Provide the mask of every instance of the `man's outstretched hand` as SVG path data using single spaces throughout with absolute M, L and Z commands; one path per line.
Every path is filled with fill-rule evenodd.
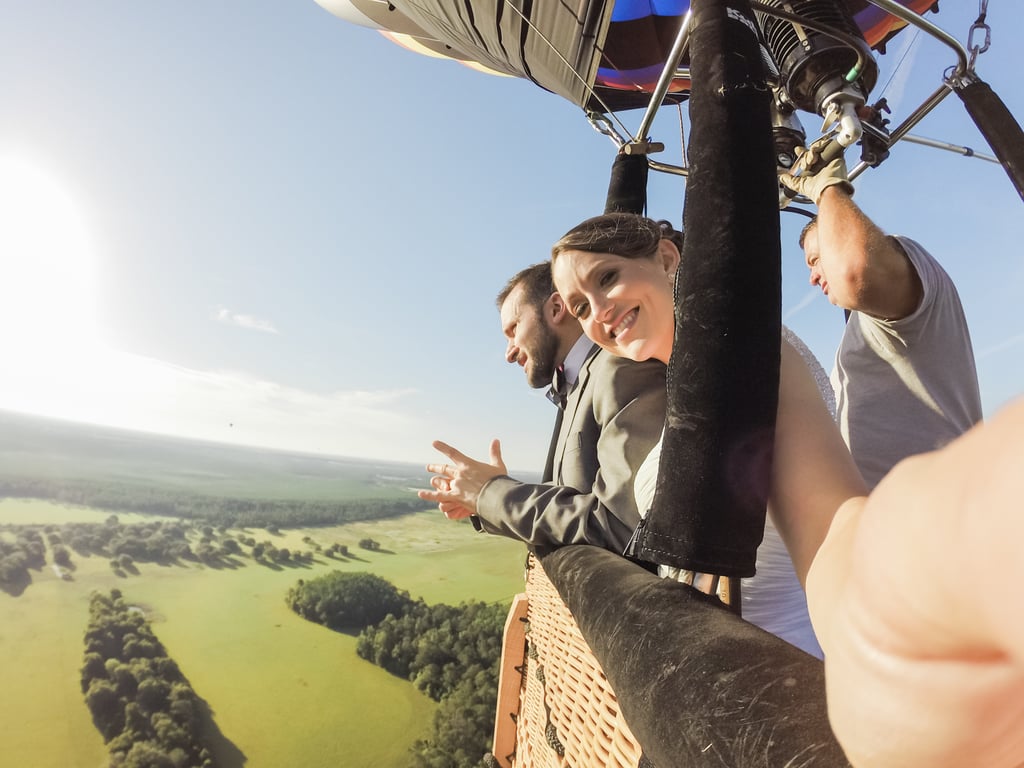
M 433 441 L 432 446 L 447 457 L 448 462 L 427 464 L 425 469 L 433 475 L 430 481 L 432 490 L 421 490 L 416 493 L 420 499 L 437 503 L 439 510 L 450 519 L 462 519 L 475 514 L 480 491 L 492 478 L 508 474 L 501 456 L 500 441 L 496 439 L 490 443 L 490 463 L 474 460 L 442 441 Z

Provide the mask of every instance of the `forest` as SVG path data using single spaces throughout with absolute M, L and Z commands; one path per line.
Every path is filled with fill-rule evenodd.
M 307 581 L 299 581 L 287 594 L 286 603 L 302 617 L 340 631 L 359 631 L 357 655 L 413 683 L 417 689 L 440 703 L 428 738 L 417 741 L 412 750 L 414 768 L 474 768 L 485 764 L 484 755 L 489 753 L 493 732 L 503 628 L 509 606 L 474 601 L 454 606 L 414 601 L 387 581 L 371 573 L 334 573 Z
M 115 589 L 108 596 L 95 591 L 91 597 L 89 623 L 85 633 L 85 652 L 81 675 L 81 687 L 94 722 L 108 745 L 112 766 L 123 768 L 214 768 L 214 762 L 200 735 L 203 718 L 210 716 L 205 706 L 152 631 L 141 610 L 134 608 L 124 600 L 120 591 Z
M 331 525 L 396 516 L 423 510 L 430 506 L 416 498 L 344 498 L 332 500 L 308 499 L 257 499 L 208 495 L 173 489 L 115 482 L 27 477 L 13 478 L 0 478 L 0 497 L 49 500 L 59 503 L 118 511 L 128 511 L 161 516 L 208 520 L 216 524 L 231 527 L 265 527 L 269 525 L 292 527 Z

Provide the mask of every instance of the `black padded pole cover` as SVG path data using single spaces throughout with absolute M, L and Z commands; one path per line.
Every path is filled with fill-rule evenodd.
M 614 159 L 609 182 L 604 213 L 624 212 L 641 214 L 645 212 L 647 200 L 647 184 L 649 172 L 647 155 L 631 155 L 619 152 Z
M 966 109 L 1004 168 L 1019 195 L 1024 201 L 1024 133 L 1018 123 L 998 95 L 994 93 L 988 84 L 981 81 L 975 81 L 955 90 L 964 103 Z
M 659 578 L 603 548 L 573 544 L 544 555 L 541 565 L 567 605 L 614 690 L 621 712 L 645 754 L 659 768 L 724 768 L 793 768 L 829 768 L 849 765 L 828 724 L 822 662 L 736 616 L 712 598 L 678 582 Z
M 763 536 L 777 405 L 780 359 L 781 255 L 777 181 L 769 112 L 770 101 L 752 13 L 746 0 L 692 0 L 689 171 L 684 210 L 685 242 L 675 288 L 676 332 L 667 376 L 668 406 L 657 488 L 653 505 L 634 537 L 628 554 L 653 562 L 722 575 L 744 577 L 754 575 L 756 550 Z

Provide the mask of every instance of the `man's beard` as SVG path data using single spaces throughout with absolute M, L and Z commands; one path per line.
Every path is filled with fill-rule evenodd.
M 527 377 L 529 387 L 537 389 L 549 386 L 553 378 L 555 369 L 560 362 L 556 360 L 559 342 L 558 337 L 550 329 L 544 328 L 543 332 L 537 340 L 537 347 L 530 356 L 532 362 Z

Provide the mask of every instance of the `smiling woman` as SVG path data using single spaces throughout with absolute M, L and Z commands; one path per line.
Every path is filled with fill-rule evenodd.
M 48 369 L 65 352 L 80 352 L 94 342 L 96 338 L 94 273 L 93 258 L 85 225 L 76 206 L 61 184 L 34 164 L 17 156 L 0 156 L 0 324 L 9 361 Z

